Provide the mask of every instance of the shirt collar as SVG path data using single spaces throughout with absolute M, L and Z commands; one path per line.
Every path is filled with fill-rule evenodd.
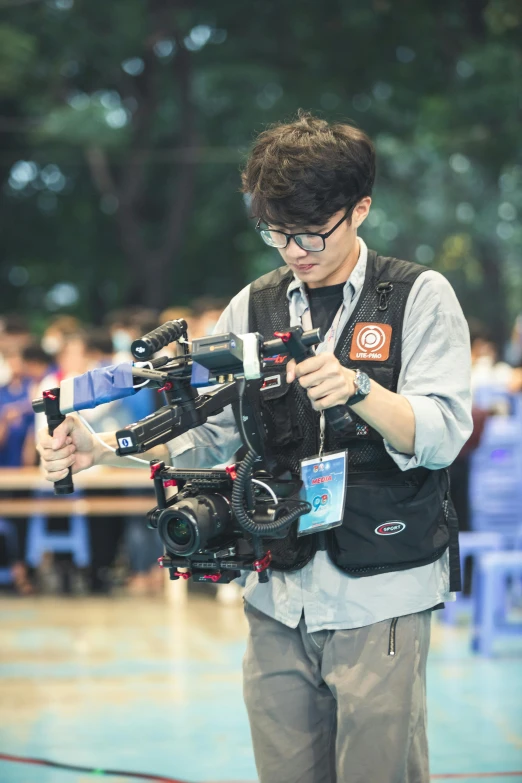
M 343 294 L 343 301 L 345 306 L 348 306 L 354 298 L 358 296 L 364 284 L 366 274 L 368 251 L 366 244 L 362 238 L 358 236 L 359 248 L 359 257 L 357 262 L 344 287 Z M 305 284 L 294 275 L 287 289 L 287 298 L 289 302 L 295 294 L 299 317 L 308 307 L 308 301 Z

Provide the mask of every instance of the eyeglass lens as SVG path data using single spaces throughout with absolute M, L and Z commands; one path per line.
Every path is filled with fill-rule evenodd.
M 305 250 L 313 252 L 323 251 L 324 247 L 323 237 L 312 234 L 297 234 L 294 238 L 298 245 Z M 287 243 L 287 237 L 284 233 L 263 228 L 260 232 L 265 243 L 273 247 L 280 248 L 286 247 Z

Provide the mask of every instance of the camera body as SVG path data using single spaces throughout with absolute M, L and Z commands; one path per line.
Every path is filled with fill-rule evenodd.
M 271 557 L 269 550 L 259 555 L 256 538 L 244 530 L 233 512 L 233 482 L 238 479 L 235 465 L 224 469 L 186 471 L 163 466 L 161 462 L 152 463 L 152 472 L 158 505 L 147 514 L 148 526 L 156 529 L 165 548 L 165 555 L 159 559 L 161 567 L 169 567 L 171 579 L 188 578 L 202 582 L 227 583 L 238 577 L 241 571 L 250 570 L 262 575 L 270 565 Z M 294 478 L 277 480 L 260 469 L 253 477 L 260 487 L 254 490 L 252 520 L 257 526 L 275 523 L 289 513 L 291 505 L 299 498 L 301 482 Z M 272 538 L 284 538 L 287 534 L 291 521 L 271 535 Z M 166 487 L 176 487 L 176 496 L 167 499 L 165 491 Z M 277 498 L 277 505 L 267 491 L 268 487 Z

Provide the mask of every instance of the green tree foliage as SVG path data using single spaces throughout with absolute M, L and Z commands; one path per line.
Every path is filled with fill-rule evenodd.
M 268 123 L 292 117 L 300 106 L 334 120 L 352 120 L 375 138 L 380 162 L 373 208 L 361 234 L 378 251 L 430 264 L 451 279 L 467 313 L 490 323 L 501 340 L 522 300 L 522 161 L 520 137 L 522 106 L 522 6 L 518 0 L 373 0 L 363 5 L 352 0 L 280 2 L 225 0 L 219 4 L 205 0 L 49 0 L 5 0 L 0 3 L 0 119 L 2 198 L 0 209 L 3 281 L 0 291 L 2 309 L 28 308 L 37 316 L 61 305 L 94 320 L 110 307 L 126 302 L 158 306 L 181 304 L 200 294 L 228 295 L 279 262 L 254 234 L 239 188 L 239 167 L 255 134 Z M 63 289 L 52 287 L 65 280 L 79 289 L 78 302 Z

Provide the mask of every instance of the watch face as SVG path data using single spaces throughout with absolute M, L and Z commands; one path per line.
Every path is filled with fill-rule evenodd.
M 370 379 L 366 373 L 359 371 L 356 376 L 357 391 L 365 395 L 369 394 L 371 387 L 371 383 Z

